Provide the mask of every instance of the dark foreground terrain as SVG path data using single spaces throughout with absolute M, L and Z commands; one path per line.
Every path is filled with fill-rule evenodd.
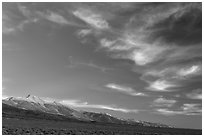
M 2 120 L 2 134 L 5 135 L 32 135 L 32 134 L 36 135 L 47 134 L 52 135 L 50 134 L 59 135 L 63 134 L 80 135 L 86 134 L 91 135 L 91 134 L 100 135 L 149 135 L 153 135 L 157 134 L 164 135 L 193 135 L 197 134 L 201 135 L 202 134 L 201 130 L 184 129 L 170 128 L 162 128 L 146 127 L 142 126 L 120 125 L 112 124 L 92 123 L 67 121 L 45 120 L 39 119 L 35 119 L 9 118 L 3 117 Z

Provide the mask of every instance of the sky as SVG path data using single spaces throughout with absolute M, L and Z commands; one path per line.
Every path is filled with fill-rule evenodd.
M 107 113 L 120 118 L 133 119 L 161 123 L 171 125 L 182 128 L 196 128 L 201 129 L 202 123 L 202 3 L 109 3 L 20 3 L 4 2 L 2 5 L 2 98 L 10 96 L 19 97 L 25 97 L 29 94 L 49 99 L 57 100 L 61 103 L 72 107 L 78 110 L 84 110 L 98 112 Z

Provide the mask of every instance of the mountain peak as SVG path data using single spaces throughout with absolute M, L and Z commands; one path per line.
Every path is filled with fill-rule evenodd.
M 15 97 L 8 97 L 4 100 L 11 100 Z
M 29 93 L 26 98 L 29 98 L 31 95 Z
M 27 101 L 34 102 L 35 103 L 44 104 L 45 102 L 45 101 L 38 97 L 30 94 L 28 94 L 27 98 L 26 96 Z

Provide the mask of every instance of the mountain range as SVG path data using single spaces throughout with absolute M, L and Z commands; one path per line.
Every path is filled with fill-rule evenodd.
M 95 122 L 99 123 L 116 124 L 141 125 L 140 126 L 160 127 L 164 127 L 173 128 L 170 126 L 159 123 L 153 123 L 145 121 L 140 121 L 132 119 L 121 119 L 106 113 L 91 112 L 83 111 L 78 111 L 66 105 L 64 105 L 56 101 L 50 101 L 44 100 L 39 97 L 31 95 L 26 96 L 28 97 L 9 97 L 5 99 L 2 100 L 2 112 L 3 116 L 13 116 L 11 117 L 18 116 L 31 117 L 47 119 L 54 120 L 70 120 L 84 122 Z

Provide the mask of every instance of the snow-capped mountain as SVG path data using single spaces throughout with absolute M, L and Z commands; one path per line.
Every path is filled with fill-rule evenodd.
M 35 111 L 36 112 L 41 112 L 54 115 L 61 115 L 61 116 L 73 119 L 76 119 L 81 121 L 92 122 L 109 123 L 120 124 L 139 125 L 143 126 L 160 127 L 171 127 L 166 125 L 158 123 L 154 123 L 143 121 L 139 121 L 132 119 L 121 119 L 110 115 L 110 114 L 105 113 L 101 113 L 82 111 L 78 111 L 73 109 L 58 102 L 54 101 L 50 101 L 44 100 L 36 96 L 30 95 L 28 95 L 28 96 L 24 98 L 22 97 L 10 97 L 2 100 L 2 103 L 19 109 Z
M 37 102 L 37 97 L 33 96 L 34 97 L 28 96 L 26 98 L 16 97 L 17 98 L 11 97 L 10 97 L 6 99 L 5 98 L 2 102 L 9 105 L 19 108 L 23 109 L 32 110 L 44 111 L 44 112 L 46 111 L 44 105 L 44 103 L 42 103 L 43 101 L 39 99 Z
M 42 111 L 42 112 L 54 114 L 61 115 L 77 119 L 84 121 L 90 121 L 91 119 L 85 115 L 71 108 L 59 103 L 55 101 L 51 102 L 51 101 L 42 100 L 42 99 L 36 96 L 30 95 L 29 94 L 26 98 L 18 97 L 17 98 L 11 97 L 8 98 L 3 100 L 2 102 L 5 104 L 9 105 L 22 109 L 38 111 Z
M 43 106 L 45 103 L 45 101 L 40 98 L 36 96 L 31 95 L 29 94 L 26 98 L 27 101 L 32 102 L 39 104 Z

